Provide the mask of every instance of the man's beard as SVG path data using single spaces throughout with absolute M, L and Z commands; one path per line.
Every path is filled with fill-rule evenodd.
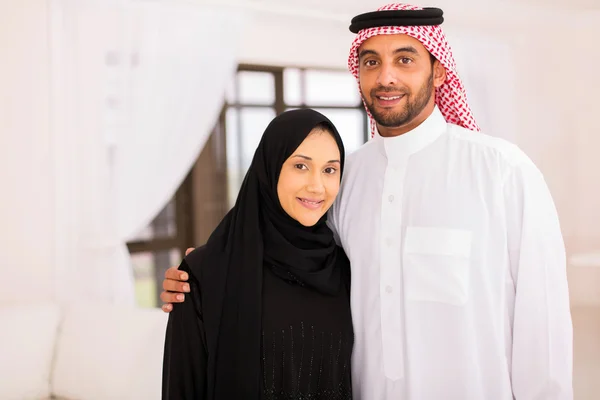
M 374 105 L 374 100 L 367 102 L 367 107 L 377 124 L 386 127 L 392 128 L 406 125 L 419 115 L 427 105 L 433 93 L 433 71 L 426 83 L 420 89 L 413 101 L 410 101 L 410 94 L 404 94 L 406 98 L 406 103 L 403 109 L 399 112 L 389 111 L 381 113 L 377 111 Z M 375 99 L 375 92 L 398 92 L 394 87 L 378 87 L 371 90 L 371 99 Z

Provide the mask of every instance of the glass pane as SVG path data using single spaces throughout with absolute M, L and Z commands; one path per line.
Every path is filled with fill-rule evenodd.
M 238 74 L 238 86 L 239 102 L 242 104 L 261 104 L 270 105 L 275 103 L 275 87 L 273 74 L 267 72 L 241 71 Z
M 338 105 L 343 106 L 355 106 L 360 104 L 360 98 L 358 85 L 355 78 L 348 72 L 309 70 L 305 70 L 306 94 L 305 103 L 310 106 L 317 106 L 321 105 L 334 106 Z
M 131 241 L 145 241 L 153 239 L 175 237 L 177 233 L 175 200 L 173 198 L 155 218 L 150 225 L 146 227 L 131 239 Z
M 292 69 L 286 68 L 283 73 L 284 83 L 284 100 L 287 105 L 296 106 L 302 103 L 301 70 L 297 69 Z
M 316 109 L 329 118 L 336 127 L 342 138 L 347 155 L 358 149 L 364 142 L 364 122 L 363 118 L 364 111 L 356 109 Z
M 158 307 L 162 305 L 159 298 L 160 293 L 162 290 L 162 282 L 164 275 L 164 271 L 170 267 L 181 263 L 181 257 L 179 249 L 172 249 L 164 251 L 134 253 L 131 256 L 135 281 L 135 288 L 136 302 L 139 307 Z
M 229 201 L 230 207 L 234 204 L 240 187 L 246 172 L 250 164 L 263 133 L 267 126 L 276 115 L 274 109 L 270 108 L 247 107 L 242 109 L 228 111 L 227 117 L 237 121 L 231 124 L 228 118 L 227 122 L 228 132 L 227 131 L 228 155 L 228 179 Z M 236 127 L 235 132 L 231 129 L 234 125 Z

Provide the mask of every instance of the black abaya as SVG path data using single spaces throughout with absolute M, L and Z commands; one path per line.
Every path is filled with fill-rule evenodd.
M 335 244 L 331 230 L 326 226 L 326 215 L 313 227 L 304 227 L 285 213 L 277 199 L 277 184 L 282 165 L 317 125 L 324 124 L 331 130 L 340 150 L 342 167 L 344 160 L 344 151 L 340 136 L 328 119 L 316 111 L 306 109 L 286 112 L 274 119 L 265 131 L 243 183 L 235 205 L 212 234 L 206 245 L 187 256 L 179 267 L 189 273 L 191 292 L 183 304 L 175 304 L 168 320 L 163 375 L 163 399 L 215 399 L 219 400 L 288 399 L 350 399 L 350 357 L 353 341 L 349 301 L 349 262 L 342 249 Z

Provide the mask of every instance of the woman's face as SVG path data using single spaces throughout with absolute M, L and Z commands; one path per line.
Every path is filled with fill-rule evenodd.
M 311 132 L 295 151 L 283 164 L 279 178 L 277 189 L 279 201 L 282 207 L 287 214 L 304 226 L 314 226 L 331 206 L 339 191 L 340 183 L 340 151 L 334 138 L 329 132 L 320 128 L 315 128 Z

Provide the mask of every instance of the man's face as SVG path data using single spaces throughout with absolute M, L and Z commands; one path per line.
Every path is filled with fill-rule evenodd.
M 398 34 L 396 35 L 377 35 L 366 40 L 359 48 L 359 76 L 361 92 L 369 110 L 375 120 L 380 127 L 389 128 L 407 127 L 411 129 L 422 122 L 431 112 L 434 106 L 434 89 L 444 83 L 445 77 L 445 70 L 437 60 L 432 64 L 431 57 L 429 53 L 419 41 L 407 35 Z M 385 129 L 379 129 L 383 136 Z

